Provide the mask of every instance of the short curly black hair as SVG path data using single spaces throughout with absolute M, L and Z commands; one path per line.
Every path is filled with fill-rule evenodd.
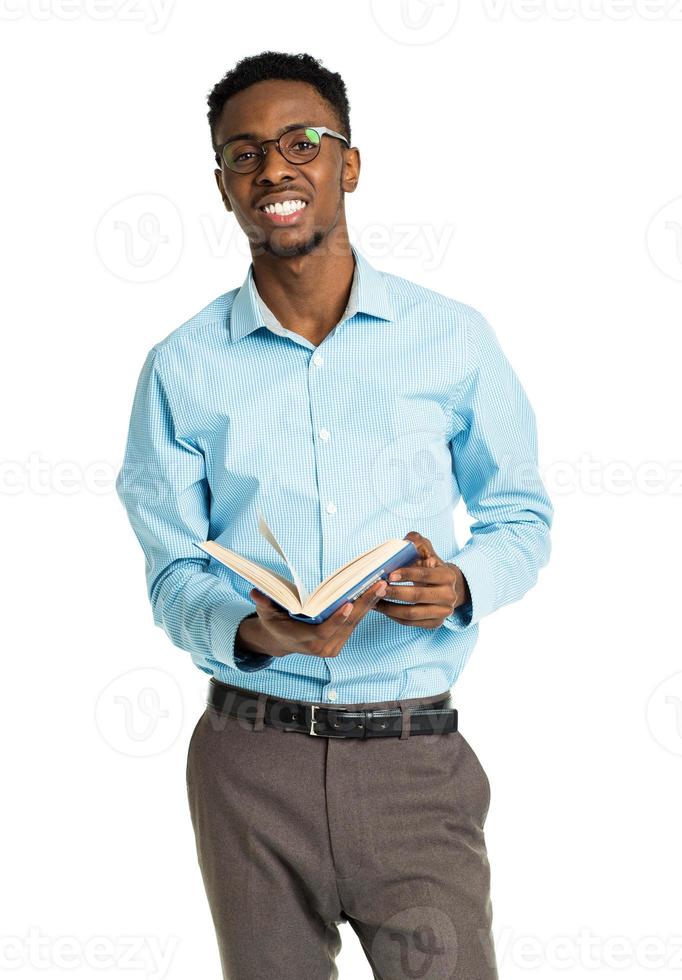
M 259 54 L 243 58 L 215 85 L 208 95 L 208 120 L 213 144 L 215 149 L 215 129 L 222 110 L 228 99 L 256 82 L 272 79 L 303 81 L 315 87 L 320 94 L 334 109 L 339 119 L 341 132 L 351 145 L 351 133 L 348 101 L 345 84 L 340 74 L 331 72 L 322 65 L 321 61 L 306 53 L 295 54 L 273 51 L 264 51 Z

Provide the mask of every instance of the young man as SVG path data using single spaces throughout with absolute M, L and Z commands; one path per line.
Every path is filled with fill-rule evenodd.
M 413 976 L 490 980 L 496 977 L 489 870 L 483 829 L 491 797 L 487 774 L 458 728 L 450 691 L 475 646 L 480 618 L 526 594 L 549 557 L 553 509 L 538 474 L 535 419 L 526 395 L 486 320 L 472 308 L 403 278 L 379 271 L 349 242 L 344 199 L 359 183 L 360 153 L 352 144 L 344 81 L 308 55 L 265 52 L 240 61 L 209 93 L 209 117 L 220 197 L 248 238 L 253 260 L 242 286 L 220 296 L 150 349 L 139 378 L 118 490 L 145 555 L 148 592 L 156 622 L 209 678 L 207 708 L 197 723 L 188 747 L 187 786 L 199 862 L 216 931 L 224 974 L 232 980 L 327 980 L 337 976 L 338 922 L 348 921 L 356 931 L 377 979 Z M 257 529 L 260 510 L 309 590 L 346 561 L 389 537 L 412 539 L 421 559 L 315 626 L 295 620 L 195 546 L 211 538 L 284 576 L 289 571 Z M 422 179 L 428 146 L 387 133 L 386 149 L 401 170 L 401 191 L 410 193 L 410 175 Z M 464 548 L 455 541 L 452 512 L 462 494 L 474 523 Z

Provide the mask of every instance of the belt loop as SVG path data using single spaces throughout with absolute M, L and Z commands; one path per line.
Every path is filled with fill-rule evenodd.
M 411 717 L 411 706 L 406 706 L 399 702 L 399 706 L 401 713 L 401 731 L 400 738 L 402 739 L 410 736 Z
M 259 692 L 257 699 L 256 711 L 252 731 L 261 731 L 264 727 L 264 718 L 267 695 Z

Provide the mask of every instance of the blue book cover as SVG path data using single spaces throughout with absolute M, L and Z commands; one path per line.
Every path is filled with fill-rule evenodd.
M 196 546 L 266 595 L 293 619 L 313 624 L 322 623 L 347 602 L 355 600 L 380 579 L 386 579 L 393 570 L 408 566 L 420 558 L 420 551 L 410 539 L 389 539 L 367 550 L 333 572 L 314 590 L 309 593 L 301 578 L 285 554 L 263 517 L 259 512 L 259 531 L 283 559 L 292 574 L 291 580 L 259 565 L 214 541 L 195 542 Z
M 409 565 L 420 557 L 420 553 L 412 541 L 404 539 L 404 547 L 388 561 L 382 563 L 381 567 L 375 569 L 342 596 L 334 601 L 316 616 L 310 617 L 303 615 L 297 615 L 289 612 L 289 617 L 310 623 L 320 623 L 324 621 L 346 602 L 351 602 L 358 598 L 369 588 L 380 579 L 387 580 L 390 573 L 395 570 Z

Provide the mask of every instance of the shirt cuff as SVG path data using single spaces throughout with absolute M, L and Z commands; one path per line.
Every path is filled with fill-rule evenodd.
M 235 665 L 240 671 L 251 672 L 263 669 L 274 659 L 271 655 L 261 654 L 255 652 L 243 650 L 239 645 L 235 633 L 234 656 Z M 245 618 L 251 618 L 256 614 L 251 614 Z M 237 627 L 237 633 L 240 623 L 244 620 L 241 620 Z
M 239 598 L 234 600 L 220 603 L 213 607 L 209 622 L 211 652 L 214 660 L 229 667 L 244 670 L 255 670 L 267 666 L 272 658 L 268 655 L 263 655 L 240 649 L 237 639 L 238 630 L 242 620 L 254 615 L 254 603 Z
M 236 667 L 240 670 L 247 672 L 257 671 L 267 667 L 274 658 L 269 655 L 258 654 L 249 652 L 241 653 L 235 650 L 234 658 Z
M 459 568 L 467 582 L 470 594 L 470 600 L 456 608 L 451 615 L 444 620 L 444 625 L 453 625 L 459 628 L 465 628 L 475 624 L 484 616 L 492 612 L 497 608 L 495 600 L 495 584 L 492 570 L 486 558 L 474 547 L 465 547 L 447 564 L 455 565 Z

